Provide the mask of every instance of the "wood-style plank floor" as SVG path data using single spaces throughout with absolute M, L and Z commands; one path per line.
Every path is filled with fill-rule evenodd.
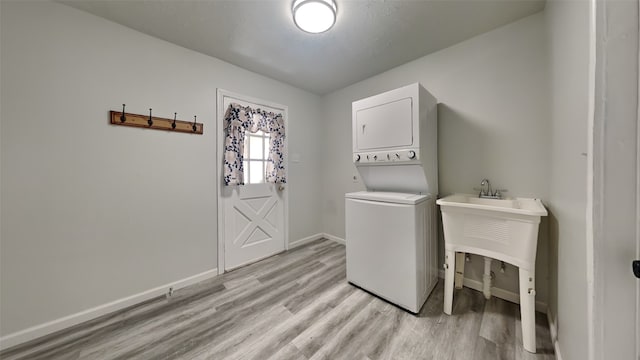
M 318 240 L 259 262 L 175 292 L 171 298 L 159 297 L 0 353 L 2 359 L 313 359 L 555 359 L 545 315 L 537 314 L 537 354 L 528 354 L 522 347 L 518 305 L 495 298 L 486 301 L 481 293 L 467 288 L 455 291 L 453 316 L 443 314 L 443 286 L 440 282 L 419 314 L 415 316 L 347 283 L 345 275 L 345 246 L 326 240 Z

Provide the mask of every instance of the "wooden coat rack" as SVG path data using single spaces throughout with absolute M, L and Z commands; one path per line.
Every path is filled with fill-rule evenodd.
M 185 121 L 176 119 L 177 115 L 175 112 L 174 119 L 155 117 L 151 115 L 151 108 L 149 115 L 144 115 L 128 113 L 125 112 L 125 104 L 123 104 L 123 112 L 114 111 L 110 111 L 110 123 L 114 125 L 128 126 L 160 130 L 197 134 L 202 135 L 203 133 L 203 123 L 196 123 L 196 115 L 193 122 Z

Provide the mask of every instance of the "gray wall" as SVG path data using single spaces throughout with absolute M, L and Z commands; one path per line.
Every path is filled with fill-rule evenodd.
M 292 241 L 322 232 L 319 203 L 320 193 L 311 190 L 320 188 L 318 158 L 320 143 L 319 97 L 215 59 L 176 46 L 55 2 L 1 2 L 1 186 L 0 299 L 1 335 L 6 335 L 216 268 L 217 267 L 216 148 L 216 87 L 289 106 L 289 153 L 298 155 L 301 162 L 290 164 L 290 237 Z M 190 135 L 112 126 L 108 124 L 108 110 L 119 110 L 122 103 L 126 103 L 128 112 L 145 114 L 151 106 L 156 116 L 171 117 L 176 111 L 183 120 L 196 115 L 205 124 L 203 136 Z
M 548 1 L 545 11 L 548 33 L 550 87 L 549 91 L 551 124 L 550 193 L 549 209 L 550 215 L 550 273 L 554 275 L 550 284 L 550 309 L 558 328 L 558 339 L 564 360 L 586 359 L 588 354 L 587 274 L 586 202 L 587 190 L 587 152 L 589 37 L 589 1 Z
M 438 137 L 439 147 L 439 183 L 441 196 L 457 192 L 471 193 L 484 177 L 490 179 L 496 188 L 509 188 L 508 196 L 537 197 L 546 202 L 549 196 L 549 151 L 548 76 L 544 14 L 539 13 L 411 62 L 328 95 L 324 96 L 324 137 L 329 145 L 325 150 L 323 173 L 324 196 L 322 204 L 325 232 L 341 238 L 345 235 L 344 212 L 344 193 L 365 189 L 361 183 L 353 183 L 353 176 L 358 173 L 351 161 L 351 102 L 372 95 L 418 81 L 424 85 L 439 101 Z M 546 302 L 548 278 L 548 226 L 545 218 L 540 230 L 536 270 L 538 294 L 537 299 Z M 518 275 L 516 269 L 509 265 L 505 274 L 498 272 L 499 263 L 494 262 L 497 277 L 495 286 L 518 293 Z M 481 280 L 483 261 L 480 257 L 472 257 L 472 262 L 466 270 L 467 277 Z

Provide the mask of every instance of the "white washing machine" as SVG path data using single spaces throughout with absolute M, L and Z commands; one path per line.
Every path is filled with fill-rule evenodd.
M 437 99 L 419 84 L 415 83 L 352 103 L 352 122 L 353 160 L 367 191 L 345 194 L 346 218 L 346 244 L 347 280 L 356 285 L 414 313 L 418 313 L 437 281 L 437 232 L 435 200 L 438 191 L 437 138 Z
M 346 194 L 346 217 L 347 277 L 348 281 L 413 313 L 418 313 L 437 282 L 437 246 L 435 217 L 436 213 L 435 200 L 431 195 L 421 195 L 402 193 L 365 191 Z

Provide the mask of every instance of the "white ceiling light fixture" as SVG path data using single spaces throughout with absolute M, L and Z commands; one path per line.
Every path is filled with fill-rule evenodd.
M 335 24 L 336 18 L 337 7 L 334 0 L 294 0 L 292 8 L 294 22 L 298 28 L 309 33 L 322 33 L 330 29 Z

